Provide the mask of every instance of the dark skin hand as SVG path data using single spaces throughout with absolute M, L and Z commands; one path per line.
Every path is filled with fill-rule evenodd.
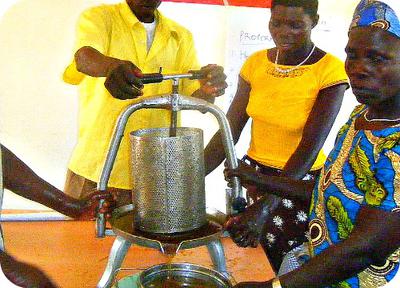
M 30 288 L 50 288 L 57 287 L 49 278 L 46 274 L 34 266 L 26 263 L 21 262 L 15 259 L 6 253 L 0 250 L 0 259 L 1 267 L 4 273 L 9 280 L 13 283 L 19 287 Z
M 225 181 L 227 181 L 230 188 L 231 184 L 230 182 L 232 177 L 236 176 L 240 178 L 241 182 L 240 182 L 243 187 L 247 188 L 250 186 L 258 185 L 256 184 L 260 182 L 259 178 L 263 176 L 261 173 L 257 172 L 256 168 L 253 167 L 248 164 L 244 161 L 239 159 L 237 159 L 238 163 L 238 167 L 235 169 L 229 169 L 226 162 L 224 163 L 225 167 L 224 172 Z
M 142 89 L 144 87 L 140 79 L 142 76 L 141 70 L 132 63 L 133 62 L 125 61 L 120 64 L 110 69 L 110 70 L 107 74 L 105 83 L 104 84 L 109 93 L 116 98 L 122 100 L 133 99 L 143 95 Z
M 224 171 L 227 181 L 232 177 L 239 177 L 243 186 L 256 186 L 266 194 L 263 197 L 247 208 L 244 212 L 229 219 L 225 225 L 225 229 L 229 232 L 232 239 L 239 247 L 257 247 L 260 240 L 262 230 L 270 211 L 274 210 L 281 200 L 271 194 L 275 194 L 280 196 L 284 195 L 292 197 L 295 195 L 297 197 L 310 199 L 313 183 L 312 181 L 307 181 L 294 180 L 290 178 L 278 176 L 269 176 L 258 173 L 254 168 L 239 160 L 239 167 L 233 170 L 227 169 Z M 298 193 L 294 194 L 293 189 L 295 186 Z
M 136 65 L 131 62 L 110 57 L 104 55 L 92 47 L 85 46 L 79 49 L 75 54 L 75 59 L 77 66 L 77 70 L 87 75 L 94 77 L 106 77 L 105 83 L 105 87 L 114 98 L 122 100 L 134 99 L 143 95 L 143 84 L 141 80 L 143 76 L 142 72 Z M 210 64 L 200 69 L 207 78 L 200 80 L 201 87 L 191 95 L 194 97 L 206 100 L 210 102 L 214 102 L 215 98 L 224 94 L 227 87 L 226 78 L 222 67 L 214 64 Z M 183 74 L 189 71 L 182 71 Z
M 206 75 L 206 79 L 200 79 L 200 88 L 192 94 L 192 98 L 193 97 L 206 100 L 211 103 L 213 103 L 216 97 L 222 96 L 225 92 L 225 90 L 228 86 L 226 82 L 227 77 L 224 73 L 224 69 L 220 66 L 215 64 L 210 64 L 206 66 L 203 66 L 200 70 L 202 74 Z
M 82 199 L 77 201 L 73 201 L 70 205 L 70 207 L 74 212 L 69 216 L 78 220 L 94 220 L 99 212 L 100 213 L 104 214 L 107 219 L 111 218 L 111 213 L 115 206 L 115 196 L 108 192 L 102 192 L 98 191 L 92 193 L 86 197 Z M 101 200 L 105 200 L 103 204 L 101 209 L 98 209 L 100 199 Z
M 44 205 L 70 217 L 82 220 L 94 219 L 97 212 L 105 213 L 109 218 L 111 212 L 114 207 L 114 201 L 110 193 L 96 192 L 81 200 L 77 200 L 65 194 L 36 175 L 28 166 L 5 147 L 1 146 L 2 151 L 3 173 L 3 178 L 4 188 L 8 189 L 21 196 Z M 100 211 L 96 211 L 101 199 L 106 199 Z
M 247 207 L 245 211 L 235 216 L 230 218 L 225 224 L 225 230 L 229 232 L 231 239 L 240 247 L 251 247 L 256 248 L 259 244 L 261 233 L 263 229 L 265 221 L 269 214 L 269 213 L 275 206 L 279 202 L 269 201 L 269 198 L 264 198 L 257 201 L 253 204 Z M 271 202 L 274 203 L 271 206 Z
M 85 46 L 79 49 L 75 54 L 75 59 L 77 67 L 77 70 L 87 75 L 94 77 L 106 77 L 105 84 L 104 84 L 106 88 L 112 96 L 120 100 L 133 99 L 142 95 L 143 84 L 139 78 L 143 76 L 141 70 L 131 62 L 110 57 L 104 55 L 92 47 Z
M 233 242 L 240 247 L 251 247 L 256 248 L 260 241 L 261 233 L 263 229 L 265 221 L 265 217 L 262 217 L 262 213 L 263 209 L 268 209 L 267 201 L 265 199 L 254 202 L 252 205 L 246 207 L 245 211 L 228 219 L 224 226 L 226 231 L 228 231 Z M 241 181 L 241 185 L 247 188 L 252 182 L 257 181 L 259 173 L 257 173 L 255 169 L 239 159 L 238 161 L 239 165 L 238 169 L 241 169 L 245 171 L 249 171 L 249 176 L 254 177 L 253 181 Z M 224 172 L 226 181 L 228 182 L 228 186 L 232 186 L 229 182 L 232 176 L 228 171 L 230 171 L 229 169 L 225 168 Z

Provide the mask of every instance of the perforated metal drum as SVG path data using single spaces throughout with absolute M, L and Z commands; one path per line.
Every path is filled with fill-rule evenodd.
M 204 153 L 203 135 L 202 130 L 194 128 L 177 127 L 176 137 L 169 137 L 169 128 L 145 129 L 131 132 L 133 189 L 133 203 L 135 207 L 135 227 L 146 232 L 155 233 L 174 233 L 194 230 L 206 224 Z

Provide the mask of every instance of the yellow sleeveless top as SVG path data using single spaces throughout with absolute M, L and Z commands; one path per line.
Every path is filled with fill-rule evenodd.
M 288 73 L 277 72 L 274 68 L 274 63 L 270 62 L 267 56 L 267 49 L 255 53 L 249 57 L 243 66 L 240 73 L 241 77 L 250 84 L 251 90 L 246 113 L 252 118 L 251 141 L 247 154 L 255 160 L 266 166 L 282 169 L 288 160 L 295 151 L 301 140 L 304 127 L 320 90 L 335 85 L 348 82 L 343 62 L 334 56 L 328 53 L 315 64 L 301 66 Z M 326 157 L 321 150 L 311 170 L 315 170 L 322 167 Z M 279 67 L 288 69 L 294 66 L 279 65 Z

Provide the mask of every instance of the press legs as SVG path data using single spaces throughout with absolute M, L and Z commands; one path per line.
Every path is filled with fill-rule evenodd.
M 113 244 L 105 271 L 103 274 L 101 279 L 97 285 L 97 288 L 110 288 L 113 282 L 116 272 L 120 267 L 132 243 L 120 236 L 117 236 Z M 211 241 L 207 246 L 211 259 L 213 263 L 214 269 L 226 276 L 229 275 L 227 271 L 224 249 L 222 243 L 220 239 Z
M 213 262 L 214 269 L 225 275 L 229 274 L 228 273 L 227 270 L 225 257 L 224 250 L 222 243 L 220 239 L 212 241 L 207 246 L 212 262 Z
M 131 242 L 124 239 L 123 237 L 117 236 L 113 244 L 105 271 L 102 276 L 102 277 L 97 286 L 97 288 L 110 288 L 113 283 L 114 278 L 116 271 L 120 268 L 123 261 L 125 257 L 127 252 L 131 245 Z

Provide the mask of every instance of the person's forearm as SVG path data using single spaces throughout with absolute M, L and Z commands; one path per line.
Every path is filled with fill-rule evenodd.
M 281 277 L 282 286 L 286 288 L 302 288 L 325 287 L 338 283 L 352 277 L 364 270 L 371 265 L 382 266 L 386 263 L 388 257 L 394 253 L 400 246 L 400 240 L 398 232 L 400 228 L 400 215 L 396 213 L 384 211 L 368 206 L 364 206 L 358 211 L 356 223 L 352 229 L 349 237 L 341 242 L 330 247 L 297 270 Z
M 315 128 L 311 128 L 313 132 L 305 131 L 302 139 L 296 150 L 289 159 L 284 167 L 281 175 L 287 177 L 298 180 L 303 179 L 305 175 L 309 172 L 318 156 L 320 150 L 321 150 L 328 135 L 335 119 L 334 117 L 331 117 L 330 121 L 325 120 L 330 123 L 324 123 L 324 127 L 318 129 L 318 133 L 315 132 Z
M 0 250 L 0 259 L 1 269 L 8 280 L 12 283 L 16 285 L 16 287 L 29 287 L 52 288 L 58 287 L 51 281 L 49 277 L 40 270 L 33 265 L 21 262 L 15 259 L 6 253 Z
M 3 264 L 7 262 L 8 260 L 9 262 L 10 257 L 7 253 L 1 250 L 0 251 L 0 264 Z
M 267 175 L 257 174 L 257 178 L 254 184 L 258 187 L 258 191 L 273 194 L 280 197 L 292 199 L 299 199 L 305 201 L 311 201 L 312 190 L 314 186 L 314 181 L 309 181 L 295 180 L 287 177 L 277 176 L 271 176 Z
M 221 133 L 219 130 L 212 138 L 208 144 L 204 151 L 205 165 L 205 175 L 207 175 L 217 168 L 225 159 L 225 153 L 221 137 Z
M 0 263 L 1 269 L 9 281 L 14 280 L 16 280 L 12 278 L 17 278 L 16 272 L 18 273 L 19 271 L 14 271 L 18 268 L 18 263 L 14 258 L 4 251 L 0 250 Z M 11 282 L 15 284 L 13 281 Z
M 95 49 L 91 47 L 86 46 L 79 49 L 75 54 L 75 60 L 78 71 L 87 75 L 94 77 L 106 77 L 113 68 L 120 64 L 124 63 L 125 61 L 118 59 L 106 56 L 101 53 Z
M 79 201 L 65 194 L 39 177 L 22 161 L 18 158 L 9 150 L 3 146 L 1 146 L 2 151 L 3 171 L 3 177 L 4 187 L 21 196 L 44 205 L 68 216 L 76 217 L 78 210 L 77 203 Z
M 343 98 L 343 94 L 347 88 L 347 84 L 341 84 L 326 88 L 320 91 L 316 101 L 309 115 L 303 131 L 302 138 L 296 150 L 288 160 L 281 175 L 295 179 L 302 179 L 309 171 L 317 158 L 319 152 L 322 148 L 329 134 L 339 112 Z M 320 122 L 322 118 L 324 122 Z
M 315 146 L 314 145 L 315 149 L 310 149 L 306 146 L 302 146 L 296 150 L 296 151 L 290 158 L 286 164 L 282 172 L 281 176 L 287 177 L 298 180 L 303 179 L 305 175 L 309 172 L 315 161 L 318 155 L 319 151 L 322 147 L 322 145 L 317 145 L 319 146 Z M 308 157 L 304 157 L 305 154 Z
M 205 165 L 205 175 L 207 175 L 217 168 L 221 163 L 225 160 L 226 156 L 225 148 L 223 142 L 222 134 L 221 130 L 218 130 L 207 145 L 204 151 Z M 227 119 L 230 123 L 234 146 L 238 142 L 242 131 L 244 126 L 244 124 L 236 122 L 231 121 L 232 117 L 228 111 Z M 247 117 L 244 121 L 246 124 Z
M 249 84 L 239 76 L 238 88 L 235 96 L 226 115 L 229 123 L 233 139 L 234 145 L 238 142 L 241 134 L 249 118 L 246 112 L 246 108 L 248 103 L 249 95 L 251 89 Z M 222 139 L 221 129 L 213 137 L 205 149 L 205 170 L 207 175 L 219 166 L 224 160 L 226 156 Z
M 350 243 L 343 242 L 328 249 L 323 253 L 317 256 L 300 268 L 292 272 L 281 277 L 280 280 L 283 288 L 319 288 L 326 287 L 333 284 L 337 284 L 353 276 L 367 268 L 369 265 L 373 264 L 372 259 L 366 252 L 363 245 L 355 244 L 352 249 L 349 249 Z

